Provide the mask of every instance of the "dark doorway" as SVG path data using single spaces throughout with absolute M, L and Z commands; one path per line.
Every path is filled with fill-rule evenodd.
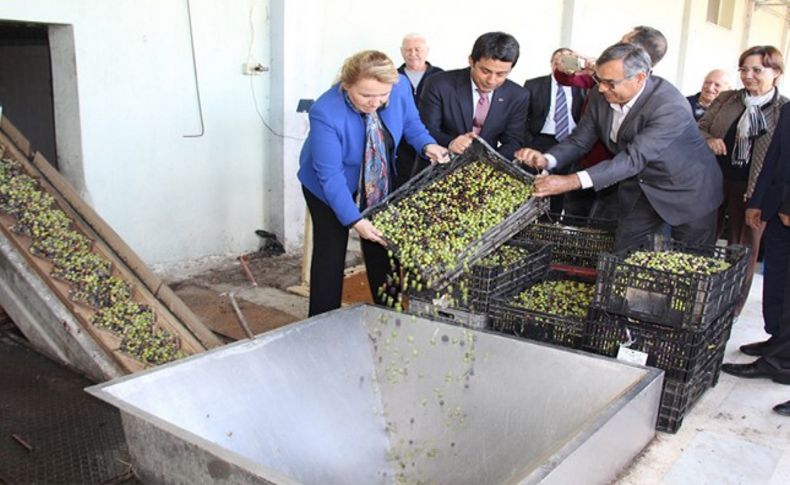
M 34 151 L 40 151 L 57 169 L 57 157 L 53 105 L 52 75 L 48 29 L 47 25 L 15 22 L 0 22 L 0 102 L 3 114 L 10 120 L 31 143 Z

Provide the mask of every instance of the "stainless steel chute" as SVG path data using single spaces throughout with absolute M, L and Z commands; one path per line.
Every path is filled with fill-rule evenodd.
M 288 483 L 341 484 L 406 483 L 572 483 L 607 483 L 652 439 L 661 390 L 662 372 L 586 354 L 468 329 L 365 305 L 336 311 L 176 362 L 92 387 L 87 391 L 120 408 L 136 471 L 146 483 Z

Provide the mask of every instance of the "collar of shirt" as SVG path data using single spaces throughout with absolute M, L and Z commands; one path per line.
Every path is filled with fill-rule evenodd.
M 622 105 L 615 103 L 609 103 L 613 111 L 612 125 L 610 131 L 610 138 L 613 142 L 617 142 L 619 130 L 623 121 L 635 104 L 645 89 L 647 80 L 642 87 L 626 104 Z
M 470 82 L 472 89 L 472 102 L 473 114 L 478 102 L 480 97 L 480 93 L 478 91 L 478 87 L 474 82 L 470 76 Z M 487 93 L 488 97 L 489 103 L 491 103 L 493 98 L 493 91 Z
M 573 94 L 570 86 L 562 85 L 559 84 L 553 74 L 550 75 L 550 102 L 544 124 L 541 130 L 541 134 L 552 136 L 556 135 L 556 127 L 554 119 L 555 113 L 557 87 L 561 86 L 565 94 L 568 125 L 568 132 L 570 133 L 575 129 L 576 123 L 573 117 L 572 112 Z

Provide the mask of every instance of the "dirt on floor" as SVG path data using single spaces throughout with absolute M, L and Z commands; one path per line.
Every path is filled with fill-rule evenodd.
M 257 251 L 244 256 L 248 268 L 257 285 L 261 287 L 271 287 L 283 290 L 299 284 L 301 280 L 302 258 L 301 254 L 268 255 Z M 242 287 L 252 283 L 244 269 L 240 258 L 226 258 L 208 266 L 205 270 L 192 274 L 188 273 L 187 278 L 180 278 L 177 270 L 164 278 L 174 289 L 180 286 L 192 286 L 205 287 L 220 284 L 225 284 Z
M 248 337 L 240 318 L 233 307 L 229 293 L 221 293 L 212 289 L 187 284 L 178 286 L 176 293 L 184 302 L 213 332 L 218 334 L 226 340 L 238 340 Z M 251 332 L 256 335 L 296 321 L 296 317 L 275 308 L 256 304 L 241 298 L 236 298 L 239 310 Z
M 302 282 L 302 254 L 271 255 L 264 252 L 255 252 L 240 258 L 219 258 L 189 267 L 173 267 L 159 272 L 162 278 L 195 314 L 214 332 L 228 342 L 248 337 L 241 321 L 242 317 L 253 334 L 259 334 L 299 320 L 305 316 L 286 312 L 287 308 L 277 308 L 240 297 L 239 293 L 249 295 L 254 282 L 257 288 L 274 288 L 283 293 L 276 293 L 293 298 L 293 294 L 288 292 L 289 288 L 298 287 Z M 349 304 L 372 301 L 365 272 L 357 267 L 348 272 L 344 281 L 343 302 Z M 231 292 L 237 302 L 241 316 L 233 308 L 230 297 Z

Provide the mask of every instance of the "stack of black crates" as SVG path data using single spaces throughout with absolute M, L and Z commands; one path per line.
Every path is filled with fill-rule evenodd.
M 742 246 L 719 247 L 713 246 L 690 246 L 674 241 L 654 239 L 641 247 L 619 252 L 602 254 L 598 261 L 595 297 L 588 317 L 583 346 L 584 350 L 607 356 L 617 356 L 621 346 L 647 354 L 647 365 L 663 369 L 665 375 L 656 429 L 674 433 L 679 429 L 685 416 L 706 390 L 717 384 L 726 343 L 732 326 L 734 305 L 738 297 L 747 266 L 748 249 Z M 626 258 L 636 250 L 663 250 L 681 252 L 723 260 L 731 264 L 727 269 L 710 275 L 695 273 L 680 275 L 625 263 Z
M 436 295 L 426 292 L 409 294 L 411 312 L 474 328 L 489 330 L 616 358 L 621 347 L 646 354 L 646 365 L 665 370 L 664 381 L 656 429 L 674 433 L 679 429 L 685 416 L 706 390 L 716 385 L 734 317 L 734 307 L 746 272 L 748 249 L 742 246 L 691 246 L 661 238 L 652 238 L 636 249 L 614 252 L 616 221 L 546 214 L 535 223 L 528 226 L 507 243 L 527 250 L 524 259 L 505 266 L 474 266 L 464 274 L 466 294 L 460 295 L 457 279 L 452 292 L 443 291 L 449 302 L 437 302 Z M 534 284 L 558 278 L 595 284 L 594 296 L 585 318 L 560 316 L 528 310 L 513 303 L 514 297 Z M 728 269 L 709 275 L 696 273 L 681 275 L 624 263 L 626 259 L 636 250 L 667 250 L 720 259 L 729 263 Z
M 523 308 L 513 302 L 520 293 L 532 286 L 548 280 L 568 280 L 591 284 L 595 283 L 595 269 L 599 254 L 613 249 L 616 222 L 591 218 L 548 213 L 539 218 L 537 222 L 528 226 L 515 237 L 517 241 L 530 241 L 551 246 L 551 257 L 540 271 L 533 272 L 533 277 L 509 288 L 501 289 L 491 299 L 490 309 L 491 329 L 502 333 L 576 349 L 582 348 L 586 321 L 585 317 L 563 316 Z
M 453 282 L 451 289 L 438 292 L 427 290 L 419 292 L 409 292 L 409 312 L 476 329 L 489 329 L 490 302 L 494 294 L 519 287 L 527 282 L 532 281 L 544 274 L 551 258 L 551 245 L 533 241 L 511 240 L 505 244 L 522 250 L 524 257 L 507 265 L 488 265 L 478 262 Z

